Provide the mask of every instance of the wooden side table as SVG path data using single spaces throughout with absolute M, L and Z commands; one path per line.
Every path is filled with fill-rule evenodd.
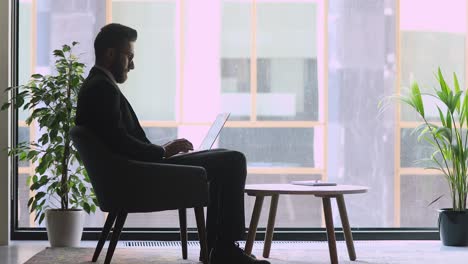
M 349 257 L 352 261 L 356 260 L 356 255 L 353 240 L 346 209 L 344 198 L 344 194 L 353 194 L 364 193 L 368 191 L 368 187 L 348 185 L 326 186 L 307 186 L 287 184 L 255 184 L 253 185 L 246 185 L 245 192 L 250 196 L 255 196 L 256 198 L 245 248 L 245 252 L 249 254 L 251 253 L 256 234 L 258 224 L 263 203 L 265 196 L 271 196 L 271 201 L 263 253 L 263 257 L 268 258 L 270 253 L 278 202 L 280 194 L 299 195 L 312 195 L 322 198 L 327 234 L 330 258 L 332 264 L 338 264 L 336 241 L 331 204 L 331 198 L 336 198 L 345 236 Z

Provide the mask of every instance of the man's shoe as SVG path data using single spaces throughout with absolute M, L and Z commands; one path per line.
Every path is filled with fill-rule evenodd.
M 199 261 L 201 262 L 205 261 L 204 260 L 201 250 L 200 249 Z M 255 255 L 254 254 L 250 254 L 250 257 L 254 258 L 252 259 L 257 259 Z
M 258 260 L 254 257 L 245 253 L 240 247 L 239 249 L 238 243 L 234 245 L 223 248 L 218 247 L 214 249 L 210 252 L 209 264 L 270 264 L 270 262 L 263 260 Z

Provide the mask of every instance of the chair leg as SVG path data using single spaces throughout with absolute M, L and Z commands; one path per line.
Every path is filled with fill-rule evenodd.
M 204 264 L 208 264 L 208 252 L 207 241 L 205 225 L 204 208 L 202 207 L 194 207 L 197 225 L 201 249 L 203 262 Z
M 101 233 L 100 238 L 96 247 L 92 260 L 92 262 L 96 262 L 104 245 L 106 240 L 107 240 L 108 236 L 117 216 L 117 212 L 109 212 L 105 224 Z
M 180 235 L 182 247 L 182 256 L 184 260 L 187 259 L 188 256 L 187 251 L 187 219 L 186 208 L 182 208 L 184 209 L 179 209 L 179 213 L 180 229 Z
M 125 222 L 127 216 L 127 212 L 122 211 L 118 213 L 114 229 L 109 246 L 104 264 L 110 264 L 112 258 L 118 241 Z

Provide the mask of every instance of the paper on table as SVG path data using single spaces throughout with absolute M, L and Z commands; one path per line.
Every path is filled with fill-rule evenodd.
M 316 180 L 311 180 L 309 181 L 291 181 L 291 184 L 296 185 L 314 186 L 334 186 L 338 185 L 336 183 L 328 182 L 324 182 Z

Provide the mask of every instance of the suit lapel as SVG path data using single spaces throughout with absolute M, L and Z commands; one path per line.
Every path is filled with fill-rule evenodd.
M 109 77 L 105 72 L 100 69 L 94 66 L 91 70 L 91 74 L 98 74 L 102 76 L 111 84 L 118 90 L 121 100 L 121 108 L 120 110 L 122 115 L 126 115 L 131 122 L 132 122 L 132 126 L 137 128 L 139 136 L 140 139 L 148 143 L 150 143 L 145 134 L 144 131 L 139 122 L 135 112 L 130 104 L 115 82 L 111 79 Z
M 117 89 L 121 99 L 122 101 L 122 98 L 126 107 L 130 112 L 130 115 L 131 113 L 133 119 L 136 119 L 136 115 L 133 110 L 130 104 L 115 82 L 111 79 L 109 77 L 105 72 L 100 69 L 96 67 L 93 67 L 91 71 L 92 71 L 93 74 L 98 74 L 104 77 L 110 84 Z

